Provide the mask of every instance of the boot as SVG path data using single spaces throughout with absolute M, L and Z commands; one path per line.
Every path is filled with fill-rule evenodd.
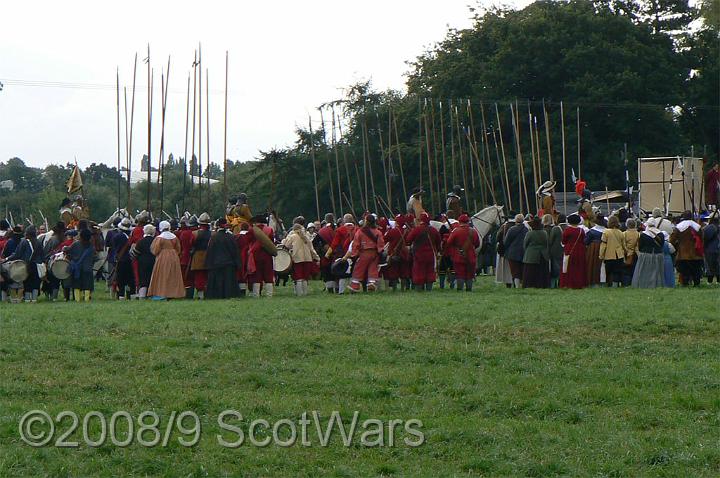
M 294 285 L 294 289 L 296 297 L 297 296 L 302 296 L 302 285 L 300 281 L 296 281 Z
M 53 289 L 50 294 L 50 300 L 53 302 L 57 301 L 59 292 L 59 289 Z
M 141 287 L 138 292 L 138 299 L 145 299 L 147 296 L 148 287 Z
M 199 290 L 197 292 L 197 299 L 200 300 L 204 300 L 205 296 L 205 291 Z
M 433 283 L 431 282 L 425 284 L 425 290 L 428 291 L 432 291 L 433 285 Z
M 516 278 L 513 279 L 513 284 L 515 288 L 521 288 L 521 283 L 520 279 Z
M 251 296 L 255 298 L 259 298 L 260 296 L 261 288 L 261 284 L 259 283 L 253 283 L 252 286 L 252 291 Z
M 440 289 L 444 289 L 445 288 L 446 276 L 445 274 L 440 274 L 439 277 L 439 285 Z
M 457 291 L 460 292 L 462 292 L 464 288 L 465 282 L 463 279 L 457 279 L 456 282 Z
M 306 296 L 309 294 L 309 283 L 307 280 L 303 280 L 302 283 L 303 295 Z
M 74 289 L 74 294 L 76 302 L 81 302 L 82 300 L 81 290 L 79 289 Z
M 344 293 L 347 286 L 347 279 L 343 278 L 338 281 L 338 294 L 342 294 Z
M 31 302 L 33 303 L 37 302 L 39 291 L 38 289 L 33 289 L 31 293 Z
M 0 301 L 3 303 L 8 302 L 9 298 L 7 292 L 5 291 L 0 291 Z
M 91 291 L 89 290 L 85 290 L 83 291 L 84 297 L 85 302 L 90 302 L 91 298 Z
M 450 273 L 448 279 L 449 283 L 449 287 L 450 289 L 454 289 L 456 285 L 456 276 L 454 273 Z
M 270 283 L 266 283 L 265 286 L 265 296 L 269 298 L 273 296 L 274 286 L 274 284 Z
M 473 279 L 469 279 L 471 280 L 467 280 L 465 284 L 465 289 L 467 292 L 471 292 L 472 291 L 473 283 L 474 282 Z

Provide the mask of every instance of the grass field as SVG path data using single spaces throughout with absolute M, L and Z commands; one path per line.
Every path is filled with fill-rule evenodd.
M 719 476 L 720 468 L 720 288 L 657 290 L 512 291 L 485 281 L 473 293 L 441 292 L 329 297 L 317 291 L 303 300 L 290 297 L 291 286 L 270 300 L 111 303 L 100 296 L 93 304 L 0 305 L 0 476 L 377 476 Z M 81 441 L 79 448 L 31 447 L 20 440 L 19 419 L 34 408 L 56 415 L 66 409 L 82 417 L 93 409 L 108 417 L 121 409 L 136 417 L 148 409 L 159 413 L 162 433 L 173 411 L 195 411 L 203 431 L 196 447 L 179 446 L 175 432 L 166 446 L 146 447 L 136 442 L 125 448 L 109 444 L 96 448 L 85 445 L 80 427 L 67 440 Z M 240 427 L 257 418 L 298 420 L 303 412 L 316 410 L 324 417 L 337 410 L 348 422 L 357 409 L 362 420 L 420 419 L 426 443 L 412 448 L 401 440 L 409 436 L 398 426 L 395 447 L 366 447 L 356 438 L 348 448 L 335 433 L 327 446 L 311 445 L 223 448 L 215 436 L 234 437 L 217 426 L 218 413 L 233 408 L 244 415 Z M 70 418 L 58 422 L 56 435 L 70 428 Z M 100 432 L 99 420 L 90 422 L 93 437 Z

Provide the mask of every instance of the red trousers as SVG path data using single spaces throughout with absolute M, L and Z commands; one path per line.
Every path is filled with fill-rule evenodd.
M 420 257 L 416 256 L 413 261 L 412 268 L 412 282 L 417 285 L 431 283 L 435 282 L 436 278 L 435 261 L 435 257 Z
M 293 263 L 292 270 L 292 278 L 296 281 L 309 280 L 313 273 L 314 267 L 314 262 L 308 261 L 304 262 Z
M 274 283 L 274 277 L 273 260 L 272 256 L 263 250 L 256 250 L 253 254 L 255 265 L 255 271 L 251 274 L 248 275 L 248 283 Z
M 379 258 L 378 253 L 376 249 L 367 249 L 362 251 L 361 251 L 353 270 L 352 276 L 352 280 L 358 282 L 368 281 L 369 282 L 379 280 L 379 270 L 378 272 Z
M 453 260 L 453 266 L 455 275 L 457 279 L 464 280 L 471 280 L 475 278 L 476 263 L 468 262 L 464 260 L 458 261 Z

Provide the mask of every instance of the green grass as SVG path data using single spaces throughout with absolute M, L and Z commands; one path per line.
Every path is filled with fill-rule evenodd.
M 0 305 L 0 476 L 390 476 L 719 476 L 720 462 L 720 289 L 539 291 L 507 290 L 485 281 L 473 294 L 443 291 L 332 298 L 317 292 L 302 300 L 290 296 L 290 286 L 271 300 L 112 303 L 102 299 L 90 304 Z M 216 444 L 217 414 L 227 408 L 242 411 L 245 425 L 255 418 L 297 420 L 302 412 L 316 410 L 324 417 L 335 409 L 348 419 L 356 409 L 362 419 L 421 419 L 426 443 L 414 449 L 397 440 L 395 447 L 369 448 L 355 444 L 345 448 L 336 433 L 327 448 L 304 446 L 225 449 Z M 121 409 L 134 415 L 152 409 L 162 416 L 161 433 L 172 411 L 192 410 L 201 417 L 203 431 L 200 443 L 191 449 L 178 446 L 174 432 L 168 447 L 145 448 L 135 443 L 129 447 L 31 448 L 19 439 L 18 422 L 26 410 L 42 409 L 54 414 L 69 409 L 81 416 L 94 409 L 108 416 Z M 69 438 L 83 441 L 80 429 Z M 66 431 L 70 421 L 64 421 L 57 429 Z

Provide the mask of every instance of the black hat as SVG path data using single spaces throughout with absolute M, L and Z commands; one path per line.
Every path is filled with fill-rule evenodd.
M 60 206 L 61 208 L 67 206 L 71 204 L 73 202 L 68 198 L 64 198 L 61 202 Z
M 581 218 L 579 214 L 572 214 L 567 217 L 567 219 L 568 223 L 572 225 L 579 225 L 581 222 Z
M 268 223 L 268 216 L 265 214 L 259 214 L 255 216 L 251 219 L 252 224 L 253 223 L 257 223 L 266 224 Z

